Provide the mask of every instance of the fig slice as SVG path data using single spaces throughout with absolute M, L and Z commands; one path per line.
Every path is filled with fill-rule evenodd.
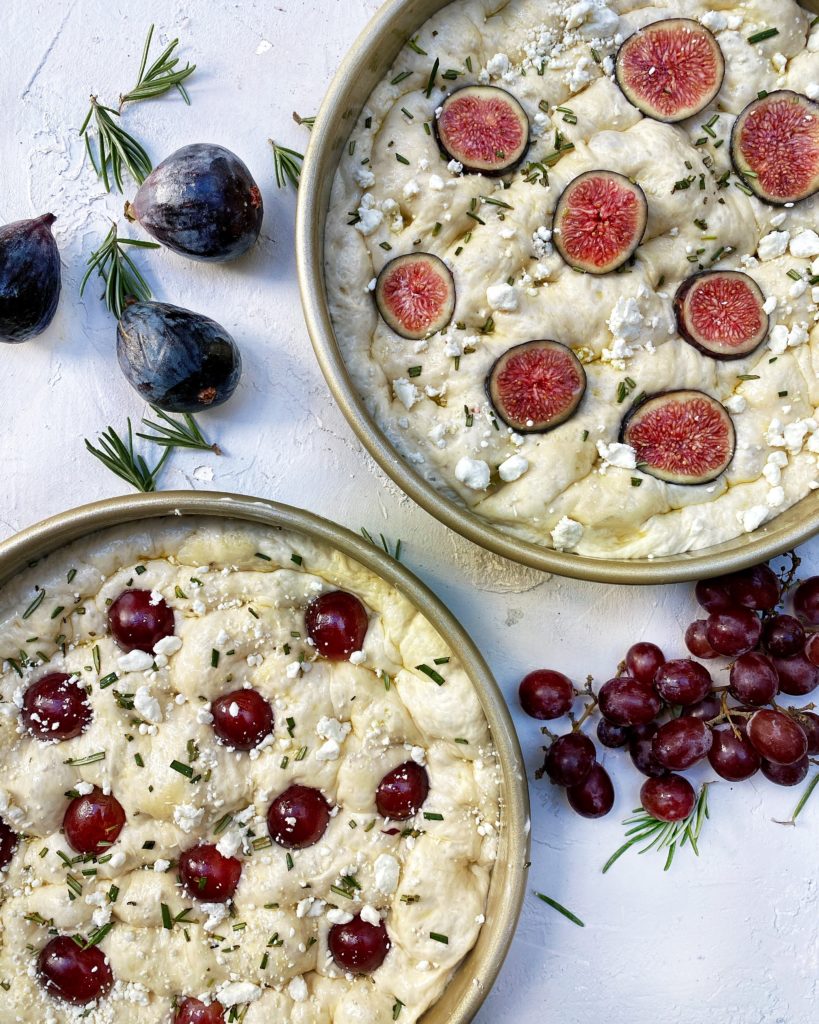
M 445 155 L 461 163 L 465 172 L 499 176 L 511 170 L 521 162 L 529 145 L 529 120 L 523 108 L 516 98 L 505 90 L 492 86 L 466 86 L 453 92 L 444 100 L 435 120 L 436 138 Z
M 616 57 L 615 74 L 617 82 L 627 99 L 643 113 L 653 119 L 668 123 L 681 121 L 701 111 L 715 98 L 721 87 L 725 72 L 725 62 L 720 46 L 711 31 L 696 21 L 680 18 L 653 22 L 638 31 L 623 42 Z
M 811 196 L 819 190 L 819 104 L 800 94 L 786 89 L 769 93 L 746 106 L 734 123 L 731 138 L 731 158 L 736 171 L 758 198 L 772 205 L 782 205 L 798 202 Z
M 690 277 L 681 284 L 675 296 L 674 307 L 679 334 L 689 343 L 708 355 L 720 360 L 738 359 L 754 351 L 766 337 L 769 327 L 769 316 L 764 310 L 765 296 L 755 281 L 744 273 L 736 271 L 706 271 Z
M 620 441 L 634 448 L 638 467 L 645 473 L 668 483 L 687 485 L 708 483 L 721 475 L 731 462 L 735 449 L 735 429 L 727 410 L 716 400 L 699 390 L 678 390 L 653 394 L 630 410 L 621 424 Z
M 577 356 L 566 345 L 550 340 L 533 340 L 512 347 L 497 359 L 487 376 L 486 385 L 487 394 L 497 414 L 505 424 L 520 433 L 536 433 L 549 431 L 566 421 L 576 410 L 586 390 L 586 373 Z
M 619 268 L 632 256 L 642 239 L 646 227 L 648 207 L 645 195 L 640 186 L 619 173 L 606 170 L 592 170 L 579 175 L 568 184 L 558 200 L 554 215 L 553 240 L 564 261 L 576 270 L 593 274 L 606 274 Z
M 453 276 L 444 261 L 429 253 L 417 252 L 398 257 L 388 262 L 378 276 L 374 294 L 379 313 L 391 329 L 404 338 L 418 340 L 425 338 L 445 328 L 451 320 L 455 305 L 455 289 Z

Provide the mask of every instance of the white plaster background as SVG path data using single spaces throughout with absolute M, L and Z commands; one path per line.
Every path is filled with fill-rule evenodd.
M 379 4 L 371 0 L 0 0 L 0 223 L 52 211 L 63 262 L 63 294 L 56 320 L 38 340 L 0 351 L 1 536 L 80 503 L 124 492 L 124 487 L 85 452 L 82 440 L 145 410 L 116 367 L 114 325 L 92 285 L 81 300 L 77 293 L 85 259 L 123 209 L 121 195 L 106 196 L 86 161 L 78 131 L 92 90 L 111 102 L 133 82 L 147 26 L 156 20 L 159 40 L 181 36 L 181 54 L 199 65 L 190 85 L 191 109 L 175 96 L 129 108 L 125 123 L 145 144 L 155 163 L 184 143 L 218 141 L 243 157 L 263 190 L 266 210 L 263 237 L 249 259 L 209 268 L 157 249 L 141 260 L 157 297 L 212 316 L 232 331 L 244 355 L 244 380 L 228 405 L 202 418 L 203 427 L 226 449 L 225 458 L 176 453 L 161 486 L 235 490 L 301 505 L 356 529 L 362 526 L 403 540 L 406 562 L 445 600 L 480 644 L 510 701 L 532 776 L 539 760 L 539 727 L 516 712 L 515 688 L 522 673 L 538 665 L 556 666 L 580 681 L 589 671 L 601 682 L 610 675 L 629 643 L 642 638 L 660 641 L 670 656 L 683 654 L 682 633 L 695 608 L 690 586 L 638 589 L 599 586 L 546 578 L 488 555 L 451 533 L 403 496 L 372 463 L 335 407 L 313 357 L 300 309 L 293 257 L 294 193 L 276 190 L 268 136 L 303 150 L 306 131 L 291 122 L 291 111 L 313 114 L 344 52 Z M 529 895 L 508 962 L 478 1021 L 523 1024 L 807 1024 L 816 1020 L 819 1001 L 819 795 L 793 830 L 772 822 L 789 816 L 798 794 L 760 781 L 711 788 L 712 819 L 702 834 L 700 859 L 684 851 L 667 875 L 657 855 L 627 856 L 605 877 L 599 867 L 622 840 L 621 819 L 636 805 L 640 779 L 621 751 L 603 755 L 618 788 L 615 810 L 596 823 L 573 816 L 552 786 L 532 782 L 534 858 L 529 887 L 553 895 L 587 922 L 581 930 Z M 817 543 L 802 550 L 806 570 L 819 571 Z

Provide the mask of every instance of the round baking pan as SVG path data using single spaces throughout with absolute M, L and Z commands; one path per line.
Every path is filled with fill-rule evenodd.
M 357 39 L 336 74 L 317 117 L 300 180 L 296 241 L 299 280 L 306 321 L 317 359 L 337 403 L 363 445 L 392 480 L 429 513 L 470 540 L 498 554 L 531 567 L 579 579 L 622 584 L 658 584 L 684 581 L 722 574 L 764 561 L 796 546 L 819 532 L 819 493 L 813 493 L 755 531 L 716 546 L 677 555 L 640 559 L 593 558 L 556 550 L 516 538 L 469 510 L 466 506 L 441 494 L 401 457 L 372 418 L 350 378 L 330 318 L 324 276 L 324 240 L 326 217 L 332 184 L 343 149 L 369 94 L 390 68 L 399 51 L 427 19 L 448 4 L 449 0 L 387 0 Z M 819 0 L 804 0 L 804 8 L 819 11 Z
M 498 856 L 490 883 L 485 923 L 476 945 L 453 976 L 442 998 L 422 1018 L 423 1024 L 465 1024 L 473 1018 L 491 988 L 511 944 L 525 892 L 530 842 L 528 789 L 519 743 L 504 699 L 478 648 L 441 601 L 405 567 L 350 531 L 300 509 L 260 499 L 231 494 L 173 491 L 104 500 L 69 511 L 22 531 L 0 545 L 0 587 L 26 567 L 78 539 L 106 528 L 162 517 L 219 517 L 295 531 L 332 547 L 367 567 L 405 596 L 434 627 L 460 659 L 478 693 L 498 754 L 502 774 L 501 791 L 502 809 Z

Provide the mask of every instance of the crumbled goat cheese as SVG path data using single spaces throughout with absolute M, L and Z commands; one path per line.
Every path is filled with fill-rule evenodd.
M 361 204 L 357 211 L 358 219 L 354 225 L 357 231 L 365 237 L 371 235 L 383 223 L 383 214 L 380 209 L 375 208 L 375 200 L 371 193 L 364 193 L 361 200 Z
M 376 889 L 386 895 L 391 895 L 397 890 L 399 882 L 400 872 L 399 862 L 391 854 L 381 854 L 376 860 L 374 866 L 374 881 Z
M 491 78 L 501 78 L 510 68 L 510 60 L 506 54 L 498 53 L 490 58 L 486 65 L 486 69 Z
M 754 531 L 763 523 L 770 513 L 770 509 L 765 505 L 756 505 L 737 513 L 737 519 L 741 524 L 744 531 L 749 533 Z
M 551 532 L 553 543 L 556 550 L 571 550 L 575 548 L 582 538 L 584 530 L 582 525 L 578 522 L 564 515 L 559 521 Z
M 610 467 L 636 469 L 636 453 L 633 447 L 619 442 L 613 442 L 609 443 L 599 439 L 596 443 L 598 452 L 603 462 L 601 473 L 605 472 Z
M 143 685 L 138 687 L 134 695 L 134 709 L 141 718 L 150 723 L 157 724 L 163 722 L 163 714 L 159 701 L 151 693 L 148 687 Z
M 361 909 L 359 913 L 361 920 L 373 926 L 378 926 L 382 922 L 378 911 L 369 904 L 365 904 Z
M 257 985 L 247 982 L 230 982 L 217 991 L 218 1000 L 226 1009 L 238 1005 L 254 1002 L 262 996 L 262 989 Z
M 118 657 L 118 665 L 120 669 L 125 672 L 132 672 L 145 671 L 149 669 L 153 666 L 154 661 L 153 654 L 136 649 Z
M 790 237 L 789 231 L 773 231 L 762 237 L 759 241 L 757 249 L 757 254 L 760 260 L 765 261 L 771 260 L 784 254 L 787 250 Z
M 790 255 L 799 258 L 811 258 L 819 255 L 819 234 L 812 229 L 803 229 L 803 230 L 790 239 L 789 248 Z
M 416 403 L 420 399 L 421 395 L 416 385 L 406 378 L 397 378 L 392 384 L 394 395 L 404 406 L 409 411 Z
M 526 458 L 518 454 L 514 454 L 501 463 L 498 469 L 499 477 L 505 482 L 511 482 L 520 478 L 529 469 L 529 463 Z
M 455 466 L 455 478 L 469 488 L 475 490 L 484 490 L 489 486 L 490 478 L 490 467 L 485 461 L 463 456 Z
M 298 1003 L 306 1001 L 308 997 L 308 990 L 307 985 L 304 979 L 300 974 L 292 978 L 288 985 L 288 994 L 293 1001 Z
M 518 300 L 517 293 L 514 287 L 505 282 L 489 286 L 486 293 L 487 301 L 490 307 L 495 311 L 512 312 L 518 309 Z

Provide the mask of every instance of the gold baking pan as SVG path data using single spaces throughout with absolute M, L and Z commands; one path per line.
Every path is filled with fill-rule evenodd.
M 502 815 L 498 857 L 490 883 L 485 923 L 475 947 L 454 975 L 443 996 L 422 1018 L 423 1024 L 466 1024 L 471 1021 L 491 988 L 511 944 L 525 893 L 530 843 L 528 787 L 520 747 L 504 698 L 479 650 L 442 602 L 404 566 L 346 529 L 300 509 L 260 499 L 224 493 L 175 491 L 102 500 L 59 515 L 26 529 L 0 545 L 0 587 L 22 569 L 71 542 L 105 528 L 166 516 L 226 518 L 299 532 L 332 547 L 367 567 L 403 594 L 426 617 L 460 659 L 478 692 L 497 750 L 502 773 L 501 795 Z
M 300 182 L 296 239 L 298 272 L 305 317 L 316 356 L 335 400 L 363 445 L 392 480 L 429 513 L 465 537 L 491 551 L 531 567 L 578 579 L 621 584 L 656 584 L 677 582 L 717 575 L 761 562 L 799 545 L 819 531 L 819 493 L 813 493 L 754 532 L 700 551 L 647 559 L 599 559 L 562 552 L 513 537 L 469 510 L 466 506 L 441 494 L 401 457 L 372 418 L 351 381 L 335 336 L 329 313 L 324 276 L 324 232 L 330 192 L 342 150 L 372 89 L 385 75 L 399 51 L 427 19 L 447 5 L 450 0 L 387 0 L 361 33 L 335 75 L 319 113 L 306 156 Z M 819 13 L 819 0 L 803 0 L 804 8 Z

